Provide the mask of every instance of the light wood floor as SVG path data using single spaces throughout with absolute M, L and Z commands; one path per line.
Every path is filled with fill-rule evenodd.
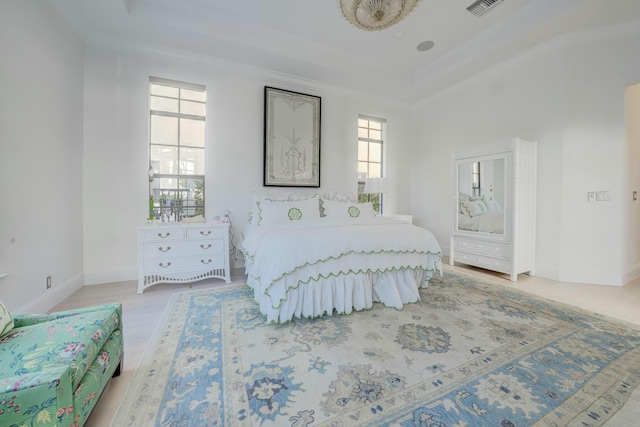
M 143 295 L 136 295 L 136 282 L 132 281 L 88 286 L 82 288 L 51 311 L 57 311 L 110 303 L 121 303 L 123 307 L 123 321 L 125 348 L 124 370 L 120 376 L 113 379 L 105 390 L 96 408 L 86 424 L 87 427 L 108 427 L 126 391 L 136 369 L 157 326 L 158 322 L 167 307 L 170 298 L 174 293 L 226 285 L 221 280 L 208 280 L 188 285 L 158 285 L 145 291 Z M 520 289 L 540 296 L 594 311 L 623 320 L 640 324 L 640 279 L 621 287 L 604 286 L 559 282 L 521 274 L 515 283 L 508 280 L 508 276 L 471 267 L 457 266 L 454 268 L 482 278 L 487 278 L 499 284 Z M 237 269 L 232 272 L 233 283 L 245 283 L 246 279 L 241 269 Z

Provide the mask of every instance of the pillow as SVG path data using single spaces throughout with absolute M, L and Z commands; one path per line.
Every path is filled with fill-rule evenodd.
M 375 213 L 371 202 L 359 203 L 344 202 L 325 200 L 320 201 L 325 217 L 334 218 L 341 218 L 364 219 L 375 218 Z
M 496 200 L 490 199 L 492 200 L 485 200 L 484 203 L 486 207 L 488 212 L 496 212 L 501 210 L 501 208 L 499 204 Z
M 473 199 L 472 198 L 472 197 L 464 193 L 459 193 L 458 200 L 459 210 L 458 208 L 459 213 L 463 214 L 467 214 L 466 213 L 463 208 L 463 203 L 468 201 Z
M 14 325 L 13 318 L 11 314 L 6 308 L 0 300 L 0 336 L 4 335 L 13 329 Z
M 257 225 L 259 221 L 259 217 L 258 204 L 263 201 L 285 202 L 288 201 L 300 201 L 318 197 L 316 194 L 310 196 L 306 196 L 296 192 L 285 193 L 281 194 L 272 194 L 260 193 L 255 190 L 252 194 L 251 207 L 252 209 L 248 216 L 249 224 Z
M 462 207 L 463 213 L 464 213 L 470 216 L 476 216 L 481 215 L 487 212 L 487 208 L 482 200 L 470 200 L 468 201 L 462 201 Z
M 276 222 L 287 221 L 297 221 L 307 219 L 320 218 L 319 203 L 317 198 L 310 198 L 310 199 L 295 201 L 278 201 L 264 200 L 258 203 L 258 217 L 253 220 L 257 220 L 256 225 L 262 226 Z
M 331 189 L 329 192 L 320 193 L 321 200 L 327 200 L 345 202 L 356 202 L 356 196 L 352 193 L 338 193 L 335 189 Z

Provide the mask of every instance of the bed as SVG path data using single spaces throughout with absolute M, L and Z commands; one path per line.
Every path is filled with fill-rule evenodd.
M 458 195 L 458 229 L 472 231 L 499 234 L 504 234 L 504 213 L 499 203 L 493 199 L 486 199 L 483 197 L 476 197 L 461 193 Z
M 462 213 L 458 213 L 458 229 L 464 230 L 498 234 L 504 234 L 504 215 L 502 211 L 497 212 L 488 212 L 473 216 Z
M 441 248 L 431 232 L 403 221 L 375 216 L 371 204 L 317 197 L 298 200 L 277 200 L 254 196 L 254 210 L 240 246 L 244 258 L 248 286 L 254 291 L 254 298 L 269 323 L 289 322 L 292 318 L 315 317 L 336 313 L 345 314 L 369 308 L 377 301 L 400 310 L 404 304 L 420 300 L 418 288 L 426 286 L 435 273 L 442 274 Z

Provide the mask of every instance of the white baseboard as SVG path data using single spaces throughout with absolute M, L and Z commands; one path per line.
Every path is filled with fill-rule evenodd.
M 78 275 L 63 283 L 57 285 L 52 289 L 14 312 L 18 313 L 47 313 L 54 307 L 64 301 L 64 300 L 83 287 L 83 274 L 78 274 Z
M 640 278 L 640 263 L 637 264 L 632 266 L 626 269 L 623 273 L 622 279 L 622 283 L 625 285 L 634 280 L 638 278 Z
M 553 267 L 539 265 L 535 265 L 534 272 L 535 276 L 555 281 L 568 282 L 582 284 L 591 284 L 609 286 L 622 286 L 632 280 L 640 276 L 640 263 L 629 270 L 622 281 L 619 272 L 581 269 L 580 270 L 560 269 Z
M 534 273 L 536 277 L 540 277 L 545 278 L 550 280 L 559 281 L 560 273 L 558 269 L 556 268 L 541 266 L 536 264 L 535 266 Z
M 137 281 L 138 277 L 137 274 L 137 270 L 131 270 L 127 271 L 125 270 L 123 271 L 100 272 L 96 273 L 85 273 L 85 285 L 94 285 L 99 284 L 119 282 L 126 281 Z
M 443 245 L 440 245 L 443 256 L 448 258 L 450 255 L 450 248 L 447 244 L 447 246 Z

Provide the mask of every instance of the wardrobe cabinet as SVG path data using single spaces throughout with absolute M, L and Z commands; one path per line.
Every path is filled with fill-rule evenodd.
M 537 143 L 516 138 L 510 141 L 472 149 L 452 152 L 453 197 L 452 206 L 452 229 L 450 243 L 450 264 L 461 263 L 509 274 L 512 281 L 517 281 L 518 274 L 527 272 L 532 276 L 535 270 L 537 151 Z

